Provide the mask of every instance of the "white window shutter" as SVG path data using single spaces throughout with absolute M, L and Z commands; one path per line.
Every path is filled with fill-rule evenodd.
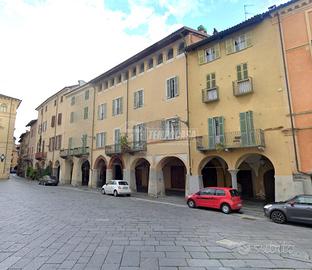
M 205 63 L 206 63 L 205 54 L 205 50 L 198 50 L 198 61 L 199 65 L 201 65 Z
M 226 42 L 226 53 L 229 54 L 233 53 L 234 51 L 233 39 L 229 38 L 231 39 L 227 39 Z
M 177 75 L 174 79 L 174 96 L 178 96 L 179 94 L 179 86 L 178 81 L 178 77 Z

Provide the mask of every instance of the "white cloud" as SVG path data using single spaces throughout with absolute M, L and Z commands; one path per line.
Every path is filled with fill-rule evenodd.
M 166 21 L 168 15 L 164 14 L 157 15 L 152 8 L 146 5 L 139 5 L 130 1 L 130 14 L 126 14 L 120 11 L 113 11 L 106 8 L 102 0 L 61 0 L 33 1 L 33 4 L 28 4 L 21 0 L 0 0 L 0 31 L 1 35 L 0 50 L 0 92 L 9 95 L 23 99 L 21 106 L 18 111 L 16 136 L 23 132 L 28 121 L 36 117 L 35 107 L 51 95 L 65 86 L 76 83 L 78 79 L 89 80 L 141 50 L 179 27 L 181 25 L 167 25 Z M 126 29 L 133 29 L 142 24 L 147 24 L 147 33 L 143 36 L 127 34 Z

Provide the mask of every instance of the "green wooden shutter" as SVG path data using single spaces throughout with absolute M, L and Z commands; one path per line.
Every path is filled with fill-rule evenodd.
M 227 41 L 226 39 L 226 53 L 229 54 L 233 53 L 234 52 L 234 48 L 233 41 L 232 39 L 228 39 Z
M 161 135 L 162 139 L 165 139 L 166 137 L 166 122 L 167 121 L 163 120 L 161 122 Z
M 121 96 L 120 101 L 120 114 L 124 113 L 123 112 L 123 99 Z
M 211 88 L 215 88 L 216 86 L 216 77 L 215 73 L 212 73 L 211 76 Z
M 198 59 L 199 65 L 201 65 L 205 63 L 206 63 L 205 58 L 205 50 L 198 50 Z
M 174 95 L 175 97 L 179 95 L 179 87 L 178 78 L 177 75 L 174 79 Z
M 237 65 L 237 80 L 240 81 L 242 80 L 242 69 L 241 65 Z
M 251 32 L 247 32 L 245 35 L 245 38 L 246 42 L 245 40 L 246 44 L 246 47 L 251 47 L 252 45 L 252 36 Z
M 170 98 L 171 98 L 170 93 L 170 79 L 167 80 L 167 84 L 166 95 L 167 99 Z
M 208 140 L 209 146 L 208 144 L 209 149 L 215 149 L 215 129 L 214 122 L 213 118 L 208 118 Z
M 248 145 L 255 145 L 255 134 L 253 120 L 253 113 L 252 111 L 248 111 L 247 113 L 246 111 L 247 127 L 247 131 Z
M 245 64 L 242 64 L 242 74 L 243 80 L 247 80 L 248 78 L 248 68 L 247 63 L 243 63 Z
M 85 133 L 82 137 L 82 146 L 84 149 L 87 145 L 87 136 Z
M 225 141 L 224 128 L 224 117 L 222 116 L 220 117 L 219 118 L 220 134 L 220 144 L 221 142 L 224 146 Z
M 240 114 L 240 123 L 241 139 L 241 145 L 244 146 L 248 145 L 247 130 L 247 125 L 246 114 L 247 113 L 243 112 L 241 113 Z
M 208 74 L 207 76 L 207 80 L 206 85 L 207 83 L 207 89 L 211 89 L 211 74 Z

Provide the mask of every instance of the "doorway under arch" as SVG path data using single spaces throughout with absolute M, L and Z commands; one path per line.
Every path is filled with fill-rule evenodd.
M 112 179 L 119 180 L 123 180 L 123 170 L 124 168 L 122 160 L 117 156 L 115 157 L 113 157 L 111 161 L 112 175 Z
M 82 163 L 81 167 L 82 177 L 82 186 L 88 186 L 90 173 L 90 164 L 88 160 L 86 160 Z
M 149 178 L 150 163 L 145 159 L 144 158 L 140 158 L 140 159 L 136 161 L 135 168 L 135 172 L 136 188 L 137 192 L 143 192 L 147 193 L 148 192 Z
M 96 186 L 98 187 L 102 187 L 105 183 L 106 185 L 106 170 L 107 168 L 105 160 L 103 157 L 99 157 L 96 162 L 95 164 L 95 168 L 97 172 Z

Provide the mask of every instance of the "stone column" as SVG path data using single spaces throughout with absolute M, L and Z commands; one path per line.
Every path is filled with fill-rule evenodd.
M 232 184 L 232 188 L 237 189 L 237 174 L 239 170 L 235 169 L 231 170 L 228 170 L 231 175 Z
M 130 170 L 130 180 L 129 184 L 132 191 L 135 192 L 137 191 L 136 183 L 136 179 L 135 170 Z
M 152 168 L 150 168 L 149 175 L 148 191 L 148 195 L 151 196 L 152 196 L 156 197 L 157 195 L 157 176 L 156 169 Z
M 106 169 L 106 183 L 111 180 L 112 180 L 112 169 Z
M 92 188 L 96 188 L 97 186 L 98 170 L 96 169 L 91 170 L 90 168 L 90 175 L 89 184 L 88 186 Z
M 202 175 L 188 175 L 190 174 L 186 175 L 186 195 L 189 195 L 198 192 L 202 187 L 203 189 L 203 182 Z
M 75 186 L 80 186 L 82 182 L 81 175 L 81 166 L 79 166 L 79 160 L 78 160 L 75 158 L 74 157 L 73 163 L 74 163 L 73 167 L 72 180 L 72 185 Z

